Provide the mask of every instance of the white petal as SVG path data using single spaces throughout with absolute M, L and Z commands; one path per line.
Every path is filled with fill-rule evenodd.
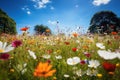
M 4 51 L 7 45 L 6 41 L 5 44 L 4 42 L 2 48 Z
M 11 44 L 6 47 L 4 52 L 8 52 L 12 50 L 14 50 L 14 46 L 13 48 Z
M 111 52 L 103 50 L 98 50 L 98 52 L 99 56 L 107 60 L 110 59 L 115 59 L 117 56 L 115 52 Z
M 116 54 L 118 58 L 119 60 L 120 58 L 120 53 L 116 53 Z
M 76 64 L 80 62 L 80 58 L 78 57 L 73 57 L 73 61 L 77 63 Z
M 28 51 L 30 56 L 34 58 L 32 59 L 36 59 L 36 56 L 34 52 L 29 50 Z
M 0 41 L 0 49 L 2 49 L 3 42 Z
M 104 47 L 103 43 L 96 43 L 96 46 L 101 49 L 105 49 L 105 45 Z
M 73 59 L 72 58 L 68 58 L 67 61 L 68 66 L 69 65 L 73 65 Z

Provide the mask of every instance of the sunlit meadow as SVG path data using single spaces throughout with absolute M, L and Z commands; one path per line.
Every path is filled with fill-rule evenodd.
M 72 33 L 68 36 L 62 35 L 52 35 L 48 36 L 42 35 L 36 35 L 32 36 L 24 35 L 12 35 L 4 34 L 0 35 L 0 80 L 119 80 L 120 76 L 120 36 L 117 34 L 104 35 L 104 36 L 88 34 L 84 35 L 80 35 L 76 33 Z

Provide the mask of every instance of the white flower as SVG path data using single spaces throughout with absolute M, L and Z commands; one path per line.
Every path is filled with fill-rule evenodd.
M 22 74 L 24 74 L 27 70 L 27 68 L 26 68 L 22 70 L 21 73 Z
M 67 64 L 70 65 L 75 65 L 79 63 L 80 63 L 80 58 L 78 57 L 74 57 L 72 58 L 68 58 L 67 60 Z
M 60 55 L 54 57 L 57 59 L 62 59 L 62 56 Z
M 29 50 L 28 51 L 30 56 L 34 59 L 36 59 L 37 58 L 34 52 Z
M 90 60 L 89 63 L 88 67 L 95 68 L 97 68 L 100 64 L 98 60 Z
M 93 69 L 92 70 L 88 69 L 86 72 L 87 75 L 90 76 L 96 76 L 98 74 L 97 70 Z
M 27 65 L 27 63 L 25 63 L 24 62 L 23 67 L 26 67 Z
M 64 77 L 67 78 L 70 76 L 68 74 L 64 74 Z
M 76 40 L 76 43 L 80 43 L 80 41 L 78 40 Z
M 49 54 L 46 54 L 42 55 L 43 58 L 48 59 L 51 57 Z
M 104 47 L 103 43 L 96 43 L 96 46 L 101 49 L 105 49 L 105 45 Z
M 7 43 L 6 42 L 4 43 L 0 41 L 0 53 L 6 53 L 12 51 L 10 50 L 14 50 L 14 46 L 13 48 L 11 44 L 7 46 Z
M 111 51 L 102 50 L 98 50 L 98 52 L 99 56 L 107 60 L 111 60 L 116 58 L 117 57 L 120 58 L 120 57 L 119 57 L 120 53 L 111 52 Z
M 116 52 L 118 53 L 116 54 L 119 60 L 120 58 L 120 53 Z
M 78 76 L 82 76 L 84 73 L 84 71 L 83 73 L 81 69 L 80 69 L 76 71 L 75 70 L 75 74 Z

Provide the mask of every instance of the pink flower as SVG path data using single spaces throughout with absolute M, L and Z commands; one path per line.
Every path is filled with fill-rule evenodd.
M 4 54 L 0 54 L 0 59 L 7 60 L 8 59 L 10 55 L 7 53 L 2 53 Z
M 16 40 L 12 42 L 12 46 L 16 48 L 17 47 L 22 45 L 22 41 L 18 40 Z

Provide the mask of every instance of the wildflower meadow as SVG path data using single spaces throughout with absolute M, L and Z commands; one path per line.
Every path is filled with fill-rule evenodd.
M 14 35 L 2 34 L 0 37 L 0 80 L 119 80 L 120 78 L 120 36 L 117 34 L 113 34 L 101 36 L 97 35 L 80 35 L 73 33 L 72 34 L 68 36 L 62 35 L 49 35 L 51 36 L 39 35 L 30 36 L 24 35 Z

